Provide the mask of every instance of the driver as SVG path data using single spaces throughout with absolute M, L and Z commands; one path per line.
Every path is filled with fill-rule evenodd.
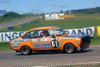
M 42 32 L 43 36 L 43 37 L 47 37 L 50 36 L 47 30 L 45 30 Z

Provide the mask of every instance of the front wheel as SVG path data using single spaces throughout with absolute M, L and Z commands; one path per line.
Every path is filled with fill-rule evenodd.
M 21 49 L 22 54 L 24 55 L 28 55 L 32 53 L 32 52 L 31 48 L 27 46 L 23 46 Z
M 64 48 L 65 52 L 67 52 L 69 54 L 75 52 L 75 48 L 74 45 L 69 43 L 70 44 L 66 44 Z

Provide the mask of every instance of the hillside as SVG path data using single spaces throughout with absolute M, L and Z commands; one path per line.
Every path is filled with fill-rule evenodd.
M 100 14 L 100 7 L 95 7 L 97 8 L 91 8 L 83 9 L 73 10 L 69 11 L 65 11 L 65 13 L 71 13 L 69 12 L 76 14 Z
M 57 26 L 62 28 L 63 29 L 69 29 L 78 28 L 82 28 L 87 27 L 96 26 L 100 25 L 100 14 L 95 15 L 95 14 L 90 15 L 92 14 L 75 14 L 75 17 L 72 19 L 67 19 L 67 18 L 63 20 L 54 20 L 48 21 L 44 20 L 44 19 L 43 17 L 40 21 L 39 19 L 31 21 L 32 23 L 33 21 L 33 24 L 29 24 L 24 27 L 20 27 L 21 25 L 16 26 L 15 29 L 11 30 L 5 29 L 0 30 L 1 32 L 6 31 L 23 31 L 38 27 L 49 26 Z M 34 21 L 38 21 L 38 23 L 34 23 Z
M 8 12 L 4 15 L 2 16 L 0 16 L 0 24 L 9 22 L 22 19 L 29 17 L 34 16 L 34 14 L 19 14 L 15 12 Z

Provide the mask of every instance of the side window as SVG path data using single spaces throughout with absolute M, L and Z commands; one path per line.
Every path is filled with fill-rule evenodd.
M 29 32 L 22 37 L 23 39 L 30 38 L 39 38 L 38 35 L 38 31 L 31 31 Z
M 40 30 L 39 33 L 40 38 L 46 37 L 50 37 L 50 33 L 49 30 Z

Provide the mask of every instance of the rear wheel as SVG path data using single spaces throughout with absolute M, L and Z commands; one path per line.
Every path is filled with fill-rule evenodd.
M 32 53 L 32 52 L 31 48 L 27 46 L 23 46 L 21 49 L 22 54 L 24 55 L 28 55 Z
M 64 48 L 65 52 L 67 52 L 69 54 L 75 52 L 75 48 L 73 44 L 69 43 L 70 44 L 66 44 Z

